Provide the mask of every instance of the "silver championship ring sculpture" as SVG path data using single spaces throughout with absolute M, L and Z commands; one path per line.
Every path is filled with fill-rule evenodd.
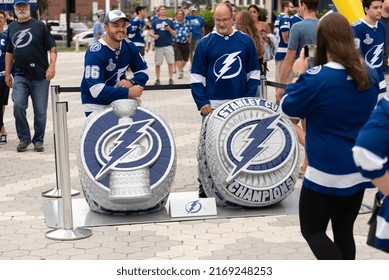
M 228 206 L 262 207 L 280 202 L 292 192 L 298 176 L 299 147 L 297 137 L 290 121 L 282 116 L 278 105 L 259 98 L 246 97 L 230 101 L 220 106 L 210 115 L 205 119 L 202 127 L 197 157 L 198 163 L 199 179 L 208 197 L 215 197 L 217 205 Z
M 147 213 L 161 210 L 165 206 L 175 174 L 176 156 L 174 141 L 170 131 L 162 119 L 148 109 L 139 106 L 136 100 L 117 100 L 111 104 L 111 107 L 100 112 L 95 112 L 88 117 L 82 134 L 79 157 L 79 167 L 81 184 L 88 204 L 93 211 L 111 214 Z

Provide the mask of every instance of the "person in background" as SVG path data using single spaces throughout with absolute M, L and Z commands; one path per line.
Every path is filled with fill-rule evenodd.
M 255 21 L 256 24 L 259 31 L 267 34 L 271 34 L 272 33 L 271 30 L 270 25 L 266 22 L 262 20 L 262 16 L 260 12 L 260 10 L 258 6 L 254 4 L 252 4 L 247 9 Z
M 94 22 L 93 33 L 94 42 L 100 39 L 104 34 L 103 22 L 105 14 L 105 11 L 103 10 L 98 10 L 96 13 L 97 19 L 95 23 Z
M 280 4 L 282 4 L 283 11 L 277 18 L 274 25 L 274 34 L 278 41 L 278 45 L 277 52 L 275 56 L 276 70 L 276 82 L 280 82 L 280 77 L 281 67 L 286 55 L 288 44 L 290 28 L 291 27 L 290 18 L 294 14 L 293 9 L 294 7 L 292 1 L 284 1 Z M 293 71 L 290 71 L 286 83 L 290 83 L 293 79 L 293 75 L 294 75 Z
M 150 31 L 151 36 L 154 38 L 155 48 L 155 66 L 156 78 L 155 85 L 161 85 L 160 76 L 161 66 L 165 57 L 168 65 L 169 85 L 174 85 L 173 76 L 173 66 L 175 58 L 174 59 L 173 37 L 176 36 L 176 31 L 174 30 L 174 26 L 173 21 L 167 18 L 167 13 L 166 6 L 162 5 L 158 8 L 159 17 L 152 20 Z
M 258 59 L 261 73 L 264 71 L 263 61 L 264 51 L 264 46 L 262 38 L 259 33 L 256 25 L 253 19 L 248 11 L 240 11 L 236 14 L 235 21 L 235 28 L 245 33 L 250 36 L 254 43 L 257 54 Z M 257 96 L 261 95 L 260 94 L 260 90 L 259 92 L 260 87 L 258 87 Z
M 0 11 L 0 144 L 7 144 L 7 133 L 4 124 L 4 116 L 6 105 L 8 105 L 9 93 L 9 88 L 6 84 L 5 79 L 5 65 L 6 45 L 7 37 L 4 31 L 4 26 L 6 23 L 6 19 L 7 17 L 5 11 Z
M 174 43 L 173 45 L 174 47 L 175 61 L 177 69 L 179 74 L 178 79 L 182 79 L 184 75 L 184 71 L 183 70 L 189 58 L 189 52 L 191 40 L 192 32 L 191 26 L 189 21 L 185 19 L 185 14 L 183 10 L 177 10 L 174 22 L 174 28 L 176 31 L 176 35 L 173 39 Z
M 86 52 L 84 62 L 84 72 L 81 84 L 81 98 L 86 117 L 94 111 L 102 110 L 114 101 L 120 99 L 134 99 L 139 101 L 145 85 L 148 80 L 148 68 L 146 63 L 134 43 L 129 40 L 126 33 L 128 21 L 124 13 L 119 10 L 109 11 L 104 20 L 104 28 L 106 35 L 93 44 Z M 126 71 L 129 67 L 133 71 L 133 76 L 131 80 L 126 79 Z
M 29 0 L 14 0 L 14 10 L 18 20 L 13 22 L 8 26 L 6 52 L 5 81 L 8 87 L 13 87 L 12 99 L 14 103 L 14 113 L 16 130 L 19 139 L 19 143 L 17 147 L 17 152 L 25 152 L 32 141 L 35 152 L 44 152 L 44 140 L 47 116 L 48 96 L 50 81 L 55 75 L 57 55 L 56 43 L 54 39 L 51 35 L 47 26 L 41 21 L 31 17 Z M 34 114 L 34 135 L 32 139 L 27 116 L 28 98 L 31 97 Z M 12 67 L 15 63 L 15 74 L 13 78 L 11 76 Z M 48 52 L 50 57 L 48 62 Z
M 314 67 L 308 70 L 308 62 L 311 58 L 305 57 L 303 48 L 292 70 L 300 75 L 296 83 L 288 84 L 281 101 L 281 106 L 283 113 L 292 118 L 306 119 L 306 149 L 309 165 L 306 171 L 301 190 L 299 204 L 299 216 L 301 232 L 317 259 L 336 260 L 353 260 L 356 256 L 356 250 L 353 232 L 353 227 L 361 206 L 365 189 L 373 187 L 369 180 L 361 175 L 354 163 L 352 150 L 359 131 L 368 119 L 376 104 L 379 92 L 378 76 L 375 70 L 365 63 L 361 58 L 354 44 L 353 32 L 347 19 L 339 13 L 332 13 L 321 19 L 317 29 L 316 52 L 314 59 Z M 328 237 L 326 233 L 330 220 L 332 226 L 333 238 Z
M 353 155 L 355 163 L 363 177 L 371 179 L 373 184 L 378 188 L 378 197 L 382 202 L 377 218 L 377 225 L 375 235 L 375 247 L 379 249 L 384 249 L 388 250 L 389 246 L 389 175 L 388 168 L 389 146 L 389 97 L 385 95 L 379 102 L 376 108 L 368 121 L 365 125 L 359 132 L 353 151 Z
M 307 44 L 315 44 L 316 39 L 317 27 L 319 20 L 317 19 L 316 12 L 319 2 L 319 0 L 299 0 L 299 13 L 304 19 L 304 20 L 293 25 L 289 34 L 287 53 L 281 67 L 280 76 L 280 83 L 286 84 L 289 74 L 292 70 L 293 64 L 297 56 L 301 53 L 301 49 Z M 297 134 L 300 144 L 305 148 L 305 120 L 301 120 L 301 127 L 299 124 L 299 120 L 292 120 L 293 125 Z M 308 163 L 308 159 L 305 155 L 299 171 L 299 177 L 303 179 Z M 279 105 L 284 89 L 277 88 L 276 93 L 276 101 Z
M 272 34 L 271 29 L 268 23 L 262 20 L 262 16 L 260 12 L 260 10 L 258 6 L 253 4 L 249 6 L 247 10 L 248 10 L 253 19 L 262 38 L 264 46 L 265 54 L 264 52 L 263 60 L 261 66 L 261 76 L 266 77 L 266 74 L 268 70 L 267 66 L 267 62 L 275 57 L 273 57 L 273 52 L 272 50 L 276 47 L 270 37 Z
M 380 80 L 380 89 L 381 93 L 386 93 L 386 84 L 383 69 L 383 61 L 385 37 L 385 28 L 380 21 L 382 13 L 383 0 L 363 0 L 362 5 L 364 9 L 365 17 L 353 23 L 352 27 L 354 34 L 356 47 L 359 49 L 363 57 L 367 63 L 377 70 Z
M 202 37 L 204 37 L 205 33 L 205 23 L 202 17 L 198 15 L 197 14 L 197 9 L 194 7 L 190 8 L 189 9 L 190 15 L 187 15 L 186 18 L 190 22 L 192 30 L 192 37 L 190 45 L 189 58 L 192 65 L 193 60 L 193 56 L 198 44 Z
M 384 25 L 385 29 L 385 41 L 384 45 L 383 62 L 383 71 L 385 75 L 389 73 L 389 61 L 388 63 L 389 55 L 389 6 L 389 0 L 384 0 L 382 8 L 382 16 L 380 20 L 379 21 Z
M 137 16 L 131 19 L 129 26 L 128 24 L 127 31 L 128 37 L 137 47 L 142 56 L 146 55 L 145 54 L 145 38 L 144 31 L 146 23 L 145 20 L 146 10 L 147 12 L 146 7 L 142 6 L 137 6 L 135 9 L 136 15 Z

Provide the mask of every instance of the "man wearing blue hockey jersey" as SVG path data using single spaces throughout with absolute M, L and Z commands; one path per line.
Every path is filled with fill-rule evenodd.
M 359 49 L 364 59 L 371 67 L 376 69 L 378 73 L 380 81 L 380 93 L 386 92 L 386 84 L 383 69 L 383 60 L 385 36 L 385 28 L 380 21 L 382 14 L 383 0 L 363 0 L 362 3 L 365 13 L 365 17 L 353 23 L 352 27 L 354 34 L 356 47 Z
M 146 7 L 142 6 L 137 6 L 135 9 L 137 16 L 131 20 L 130 24 L 127 27 L 128 38 L 136 45 L 138 49 L 142 56 L 144 56 L 145 52 L 145 43 L 143 31 L 144 31 L 145 24 L 146 24 L 144 19 L 146 12 Z
M 255 96 L 260 80 L 260 73 L 258 59 L 252 59 L 257 57 L 256 49 L 252 40 L 248 35 L 233 29 L 232 6 L 228 3 L 221 2 L 215 8 L 214 16 L 216 31 L 209 34 L 201 40 L 194 55 L 193 63 L 191 73 L 191 92 L 198 109 L 204 117 L 214 109 L 226 101 L 242 97 Z
M 292 1 L 283 1 L 282 3 L 283 11 L 277 18 L 274 24 L 274 34 L 279 42 L 278 45 L 277 52 L 275 56 L 276 68 L 276 82 L 279 82 L 280 78 L 281 67 L 287 53 L 289 34 L 291 26 L 291 17 L 294 13 L 293 9 L 294 7 Z M 287 79 L 286 83 L 290 83 L 293 79 L 293 71 L 290 71 Z
M 85 113 L 87 116 L 94 111 L 101 110 L 114 101 L 120 99 L 137 99 L 141 97 L 144 86 L 148 80 L 148 70 L 147 65 L 137 48 L 129 39 L 126 39 L 126 28 L 128 21 L 124 13 L 118 10 L 113 10 L 108 13 L 104 20 L 104 27 L 106 35 L 98 41 L 93 44 L 87 51 L 85 55 L 84 70 L 84 74 L 81 85 L 81 95 Z M 134 75 L 132 79 L 127 80 L 125 75 L 128 68 L 131 69 Z

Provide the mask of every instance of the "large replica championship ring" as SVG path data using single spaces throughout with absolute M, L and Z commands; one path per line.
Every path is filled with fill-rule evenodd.
M 292 192 L 298 176 L 298 141 L 293 127 L 288 119 L 282 116 L 278 105 L 259 98 L 239 98 L 226 103 L 220 106 L 209 115 L 204 121 L 200 136 L 200 142 L 198 152 L 199 179 L 208 197 L 214 197 L 219 205 L 228 206 L 261 207 L 279 202 L 284 199 Z
M 138 103 L 133 100 L 119 100 L 112 103 L 110 107 L 100 112 L 91 114 L 87 120 L 82 133 L 79 155 L 79 170 L 81 183 L 85 197 L 91 209 L 97 212 L 112 214 L 146 213 L 160 210 L 165 206 L 174 178 L 176 163 L 176 156 L 175 147 L 172 135 L 166 124 L 158 115 L 143 107 L 138 107 Z

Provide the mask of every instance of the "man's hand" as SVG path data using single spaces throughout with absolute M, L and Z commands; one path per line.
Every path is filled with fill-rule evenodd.
M 55 74 L 55 66 L 54 64 L 50 64 L 47 70 L 46 71 L 46 80 L 50 81 L 51 80 L 54 78 Z
M 284 91 L 285 90 L 281 88 L 277 88 L 276 93 L 276 104 L 279 105 L 283 95 Z
M 135 99 L 141 97 L 143 92 L 143 87 L 138 85 L 136 85 L 132 87 L 128 90 L 128 98 L 131 99 Z
M 202 106 L 200 109 L 202 115 L 205 116 L 206 116 L 212 112 L 212 108 L 210 104 L 205 104 L 207 105 Z

